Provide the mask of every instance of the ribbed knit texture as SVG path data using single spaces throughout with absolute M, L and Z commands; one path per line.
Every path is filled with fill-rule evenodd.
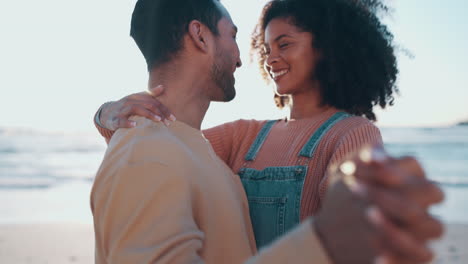
M 369 144 L 383 144 L 379 129 L 365 118 L 355 116 L 343 120 L 334 125 L 324 136 L 319 144 L 313 157 L 308 164 L 308 171 L 303 188 L 301 204 L 301 220 L 316 213 L 319 208 L 327 187 L 328 180 L 326 176 L 326 171 L 331 165 L 343 160 L 350 154 Z M 298 165 L 298 154 L 307 141 L 316 130 L 338 110 L 329 110 L 313 118 L 289 121 L 281 120 L 275 124 L 254 161 L 249 163 L 248 167 L 260 170 L 267 167 L 290 166 Z M 240 120 L 223 124 L 203 131 L 205 137 L 209 140 L 218 156 L 236 173 L 242 168 L 245 162 L 245 156 L 260 130 L 266 121 L 248 120 Z M 114 132 L 96 125 L 99 131 L 108 141 Z
M 308 162 L 308 171 L 303 188 L 301 207 L 301 220 L 316 213 L 319 208 L 327 187 L 328 180 L 326 176 L 327 169 L 332 165 L 342 160 L 352 153 L 369 144 L 381 144 L 382 140 L 379 129 L 365 118 L 354 116 L 339 122 L 325 134 L 318 146 L 314 155 Z M 330 109 L 317 117 L 292 121 L 281 120 L 274 125 L 254 161 L 249 163 L 248 167 L 260 170 L 269 167 L 289 166 L 298 165 L 298 154 L 314 132 L 329 118 L 338 111 Z M 245 165 L 245 156 L 260 130 L 266 121 L 248 120 L 239 120 L 234 122 L 228 123 L 203 131 L 205 136 L 209 140 L 219 157 L 236 173 Z
M 94 124 L 98 131 L 105 139 L 107 144 L 108 144 L 111 138 L 114 133 L 114 131 L 112 131 L 103 127 L 102 127 L 96 122 L 98 113 L 100 113 L 100 111 L 103 106 L 101 106 L 101 107 L 96 113 L 94 116 L 93 121 L 94 119 Z

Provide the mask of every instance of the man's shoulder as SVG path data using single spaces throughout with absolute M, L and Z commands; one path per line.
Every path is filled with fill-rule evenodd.
M 105 156 L 104 161 L 109 160 L 116 162 L 123 166 L 141 163 L 154 162 L 169 166 L 173 165 L 172 163 L 177 160 L 182 159 L 188 155 L 184 141 L 179 136 L 174 133 L 162 123 L 155 123 L 149 120 L 146 119 L 142 120 L 138 120 L 136 127 L 129 129 L 119 129 L 115 134 L 110 142 Z
M 152 124 L 146 121 L 138 122 L 136 127 L 129 129 L 119 129 L 112 138 L 100 167 L 96 175 L 95 184 L 95 188 L 106 188 L 110 186 L 107 182 L 132 182 L 138 179 L 147 181 L 153 184 L 162 184 L 174 181 L 190 183 L 187 171 L 191 169 L 191 162 L 182 140 L 163 124 L 156 123 Z

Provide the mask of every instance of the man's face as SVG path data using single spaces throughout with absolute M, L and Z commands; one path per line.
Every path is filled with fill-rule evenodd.
M 218 27 L 219 35 L 215 37 L 215 55 L 211 71 L 211 77 L 219 91 L 214 91 L 213 101 L 222 101 L 227 102 L 234 99 L 236 92 L 234 87 L 235 81 L 234 73 L 237 67 L 241 66 L 240 54 L 236 39 L 237 30 L 226 10 L 226 14 L 218 23 Z

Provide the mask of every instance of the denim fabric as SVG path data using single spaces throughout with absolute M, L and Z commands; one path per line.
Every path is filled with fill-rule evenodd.
M 307 173 L 307 168 L 304 166 L 293 166 L 291 167 L 270 167 L 260 171 L 248 168 L 242 169 L 239 173 L 240 177 L 248 197 L 249 209 L 256 240 L 257 247 L 259 248 L 270 243 L 276 238 L 280 236 L 299 223 L 301 195 L 303 182 Z
M 298 224 L 300 220 L 300 210 L 303 185 L 307 174 L 308 166 L 300 164 L 296 166 L 272 167 L 268 167 L 262 170 L 258 170 L 246 167 L 240 169 L 238 173 L 240 177 L 248 198 L 250 214 L 255 236 L 257 247 L 259 249 L 264 246 L 269 244 L 274 240 Z M 350 116 L 348 113 L 340 112 L 334 115 L 321 126 L 309 139 L 298 154 L 298 163 L 301 156 L 311 160 L 320 141 L 327 132 L 338 122 Z M 246 163 L 254 161 L 276 120 L 267 122 L 259 133 L 256 139 L 249 150 L 245 158 Z

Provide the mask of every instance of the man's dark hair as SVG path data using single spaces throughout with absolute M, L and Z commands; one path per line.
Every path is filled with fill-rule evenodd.
M 252 51 L 259 56 L 259 65 L 265 78 L 268 78 L 268 74 L 264 69 L 264 63 L 267 58 L 264 48 L 265 40 L 264 36 L 266 27 L 270 21 L 276 18 L 285 18 L 302 31 L 310 33 L 314 36 L 312 46 L 321 56 L 315 68 L 314 77 L 320 84 L 320 92 L 322 99 L 322 105 L 329 105 L 356 115 L 364 116 L 371 120 L 377 120 L 373 111 L 373 106 L 380 105 L 383 109 L 388 104 L 393 105 L 393 95 L 398 92 L 396 81 L 398 70 L 393 44 L 393 36 L 377 17 L 379 12 L 387 13 L 389 9 L 379 0 L 272 0 L 265 7 L 253 36 L 252 45 Z M 287 97 L 277 97 L 275 97 L 278 107 L 283 107 L 287 102 Z
M 154 66 L 163 64 L 174 58 L 183 47 L 183 38 L 188 30 L 189 23 L 194 20 L 198 20 L 209 28 L 215 36 L 219 34 L 217 25 L 219 21 L 223 16 L 222 11 L 216 3 L 220 0 L 139 0 L 136 4 L 132 17 L 130 34 L 133 38 L 144 56 L 150 71 Z

